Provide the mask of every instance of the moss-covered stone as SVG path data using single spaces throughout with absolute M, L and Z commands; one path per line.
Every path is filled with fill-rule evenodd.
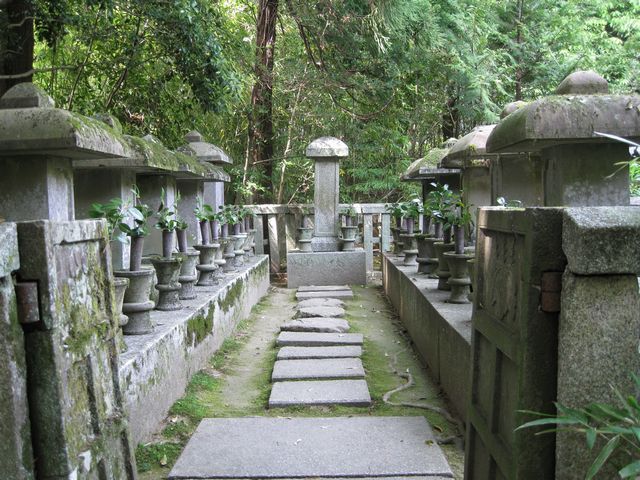
M 189 319 L 187 323 L 187 344 L 197 346 L 209 335 L 213 332 L 214 316 L 215 309 L 211 307 L 206 315 L 197 315 Z

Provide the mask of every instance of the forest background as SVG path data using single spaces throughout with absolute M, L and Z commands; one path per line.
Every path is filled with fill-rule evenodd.
M 341 202 L 387 202 L 410 198 L 416 186 L 399 182 L 399 175 L 409 164 L 446 139 L 468 133 L 475 125 L 496 122 L 504 104 L 550 94 L 564 77 L 576 69 L 594 69 L 609 81 L 611 92 L 640 91 L 640 0 L 99 0 L 0 0 L 0 95 L 14 83 L 33 80 L 54 98 L 57 106 L 88 115 L 110 112 L 120 120 L 127 134 L 157 136 L 169 149 L 184 144 L 184 135 L 193 128 L 229 153 L 235 161 L 227 201 L 238 203 L 302 203 L 311 199 L 313 188 L 313 165 L 303 156 L 306 145 L 315 138 L 326 135 L 339 137 L 349 145 L 351 154 L 341 165 Z

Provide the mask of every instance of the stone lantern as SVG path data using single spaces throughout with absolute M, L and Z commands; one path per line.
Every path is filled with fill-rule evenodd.
M 610 139 L 598 136 L 594 132 L 606 133 L 629 139 L 637 139 L 640 135 L 640 95 L 609 95 L 607 81 L 593 71 L 579 71 L 568 76 L 560 85 L 554 95 L 537 100 L 515 111 L 506 117 L 496 126 L 487 140 L 486 148 L 489 153 L 529 153 L 537 155 L 541 164 L 541 187 L 544 206 L 604 206 L 629 205 L 629 170 L 625 162 L 629 160 L 628 146 Z M 512 157 L 504 157 L 501 162 L 508 163 Z

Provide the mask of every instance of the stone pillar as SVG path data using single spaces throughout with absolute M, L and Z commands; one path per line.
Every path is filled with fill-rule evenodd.
M 640 372 L 640 356 L 637 349 L 640 336 L 640 297 L 637 277 L 640 272 L 640 212 L 637 207 L 602 207 L 598 208 L 572 208 L 565 210 L 563 222 L 563 248 L 568 262 L 562 282 L 561 305 L 558 346 L 558 402 L 571 408 L 582 407 L 594 402 L 622 407 L 612 388 L 617 388 L 624 397 L 638 394 L 630 374 Z M 560 480 L 583 479 L 600 448 L 588 449 L 583 434 L 557 433 L 556 448 L 556 478 Z M 602 473 L 601 478 L 617 478 L 616 470 L 610 469 Z
M 162 189 L 164 189 L 166 199 L 167 207 L 172 207 L 175 201 L 176 185 L 176 180 L 174 176 L 168 175 L 157 175 L 137 174 L 137 185 L 139 189 L 142 203 L 148 205 L 155 213 L 160 205 Z M 145 237 L 144 244 L 144 255 L 149 255 L 162 254 L 162 232 L 154 227 L 157 218 L 153 217 L 149 219 L 149 235 Z
M 333 252 L 339 250 L 338 234 L 339 230 L 339 213 L 338 209 L 339 197 L 339 160 L 349 155 L 348 146 L 338 139 L 331 137 L 322 137 L 310 143 L 306 150 L 306 156 L 315 162 L 314 213 L 314 236 L 312 242 L 313 252 Z
M 3 367 L 0 371 L 0 414 L 3 418 L 0 423 L 0 468 L 3 478 L 19 480 L 33 479 L 33 460 L 27 391 L 27 372 L 23 332 L 19 321 L 12 272 L 19 270 L 18 238 L 15 223 L 2 223 L 0 227 L 0 363 Z
M 500 161 L 503 171 L 509 162 L 522 162 L 522 154 L 530 153 L 531 166 L 509 180 L 505 176 L 503 182 L 522 182 L 525 176 L 540 182 L 539 186 L 527 189 L 527 201 L 542 197 L 543 206 L 602 206 L 629 205 L 629 170 L 625 162 L 630 160 L 627 145 L 611 139 L 598 136 L 595 132 L 607 133 L 626 138 L 636 138 L 640 136 L 640 116 L 632 106 L 640 105 L 640 95 L 608 95 L 608 82 L 594 72 L 575 72 L 566 78 L 556 90 L 556 95 L 543 98 L 517 109 L 503 119 L 495 128 L 487 140 L 487 152 L 501 154 Z M 510 175 L 515 171 L 511 168 L 504 171 Z
M 99 170 L 95 169 L 74 170 L 75 215 L 77 219 L 88 219 L 90 207 L 94 203 L 105 203 L 114 198 L 120 198 L 124 204 L 132 205 L 134 200 L 132 190 L 136 183 L 136 176 L 134 170 L 104 168 Z M 111 244 L 112 257 L 114 270 L 129 270 L 130 245 L 114 240 Z
M 177 180 L 177 188 L 181 198 L 178 205 L 178 214 L 188 225 L 187 231 L 188 245 L 201 244 L 201 235 L 198 221 L 195 216 L 194 211 L 197 205 L 198 199 L 203 197 L 206 184 L 201 181 L 185 180 Z

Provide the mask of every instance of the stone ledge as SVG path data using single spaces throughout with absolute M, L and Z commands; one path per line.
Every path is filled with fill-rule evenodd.
M 580 275 L 617 274 L 640 274 L 640 209 L 636 205 L 627 207 L 598 207 L 570 208 L 565 210 L 563 218 L 563 249 L 567 258 L 568 268 L 571 272 Z
M 423 362 L 427 365 L 434 380 L 439 382 L 459 416 L 466 421 L 466 408 L 471 366 L 471 322 L 472 304 L 457 305 L 446 303 L 449 293 L 437 289 L 438 280 L 426 278 L 424 274 L 417 274 L 415 266 L 406 267 L 402 265 L 402 258 L 385 252 L 382 259 L 383 275 L 383 287 L 388 298 L 393 305 L 407 330 Z
M 152 318 L 157 324 L 153 334 L 125 337 L 126 351 L 120 355 L 119 375 L 125 404 L 128 408 L 130 431 L 134 442 L 139 443 L 148 440 L 165 417 L 172 404 L 183 395 L 190 378 L 204 366 L 226 338 L 233 333 L 238 323 L 249 315 L 252 308 L 267 292 L 269 284 L 269 266 L 268 255 L 258 255 L 238 272 L 226 275 L 219 285 L 208 287 L 196 287 L 197 299 L 184 301 L 184 308 L 178 311 L 168 312 L 152 311 Z

